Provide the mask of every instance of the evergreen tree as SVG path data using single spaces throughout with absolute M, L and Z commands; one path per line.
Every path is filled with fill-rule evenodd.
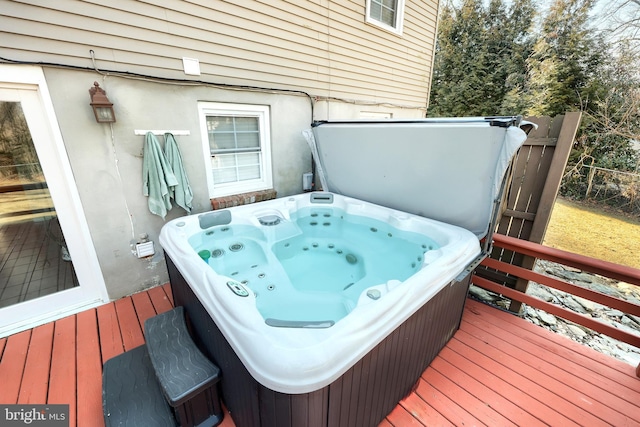
M 541 34 L 534 47 L 532 55 L 527 60 L 528 76 L 524 92 L 520 94 L 529 106 L 528 111 L 529 115 L 545 115 L 554 116 L 565 112 L 589 109 L 589 103 L 599 88 L 595 77 L 603 62 L 602 47 L 606 45 L 587 24 L 594 0 L 555 0 L 542 23 Z
M 532 51 L 534 40 L 532 34 L 532 25 L 535 14 L 535 9 L 531 0 L 513 0 L 507 9 L 501 0 L 492 0 L 489 5 L 486 24 L 485 43 L 487 53 L 484 66 L 491 71 L 489 84 L 486 88 L 493 92 L 486 97 L 492 101 L 487 103 L 488 110 L 484 114 L 502 114 L 511 115 L 520 114 L 524 111 L 520 105 L 510 105 L 505 101 L 508 95 L 514 88 L 523 86 L 526 76 L 526 60 Z
M 633 149 L 633 142 L 640 140 L 640 52 L 636 32 L 628 30 L 638 28 L 637 19 L 622 22 L 626 39 L 619 34 L 615 44 L 608 43 L 589 26 L 594 0 L 554 0 L 535 31 L 531 28 L 535 12 L 531 0 L 490 0 L 485 8 L 480 0 L 461 0 L 459 7 L 449 2 L 441 12 L 428 116 L 455 116 L 513 114 L 557 116 L 568 111 L 583 111 L 582 124 L 569 162 L 575 164 L 585 160 L 588 164 L 613 169 L 635 171 L 640 169 L 638 152 Z M 640 0 L 617 0 L 617 11 L 622 3 L 637 14 L 640 9 Z M 570 187 L 563 184 L 563 193 L 570 194 Z M 577 168 L 578 176 L 583 173 Z
M 465 0 L 461 7 L 457 9 L 451 4 L 446 5 L 441 12 L 434 64 L 434 69 L 429 110 L 429 116 L 455 116 L 476 115 L 481 106 L 482 98 L 477 89 L 482 85 L 486 71 L 478 60 L 482 55 L 483 23 L 484 19 L 483 15 L 482 4 L 480 0 Z
M 525 61 L 532 47 L 530 32 L 534 11 L 532 0 L 514 0 L 507 9 L 503 0 L 491 0 L 486 10 L 480 0 L 465 0 L 459 8 L 447 3 L 441 14 L 436 50 L 433 81 L 428 112 L 429 116 L 454 116 L 516 114 L 521 111 L 504 111 L 503 105 L 505 96 L 519 82 L 523 81 Z

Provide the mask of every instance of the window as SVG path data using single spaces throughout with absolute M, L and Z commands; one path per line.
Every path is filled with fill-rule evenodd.
M 376 25 L 386 30 L 398 34 L 402 34 L 404 7 L 404 0 L 367 0 L 366 7 L 366 22 Z
M 272 187 L 270 147 L 269 106 L 241 105 L 203 102 L 198 104 L 200 113 L 201 130 L 203 137 L 203 146 L 207 169 L 207 176 L 210 198 L 268 189 Z

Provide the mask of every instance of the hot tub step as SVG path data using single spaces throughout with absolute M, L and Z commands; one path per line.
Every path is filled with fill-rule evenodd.
M 174 426 L 178 425 L 171 408 L 165 399 L 160 386 L 155 376 L 153 369 L 146 347 L 143 345 L 119 355 L 105 362 L 103 372 L 103 408 L 106 427 L 117 426 L 139 426 L 143 425 L 166 426 Z
M 218 425 L 222 420 L 223 414 L 220 404 L 216 385 L 220 378 L 220 369 L 202 354 L 193 341 L 186 327 L 183 307 L 178 307 L 172 310 L 149 319 L 145 323 L 145 333 L 148 352 L 157 378 L 164 395 L 169 404 L 175 409 L 176 416 L 181 425 L 185 426 L 200 425 Z
M 106 427 L 117 426 L 215 426 L 222 422 L 223 414 L 217 390 L 217 383 L 220 378 L 220 369 L 203 355 L 196 346 L 187 330 L 183 308 L 179 307 L 149 319 L 145 323 L 146 345 L 138 347 L 117 356 L 105 362 L 103 370 L 103 408 Z

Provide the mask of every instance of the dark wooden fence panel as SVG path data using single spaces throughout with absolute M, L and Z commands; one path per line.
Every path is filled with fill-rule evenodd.
M 503 212 L 497 227 L 497 233 L 537 243 L 542 243 L 568 158 L 581 118 L 580 112 L 553 117 L 527 117 L 526 120 L 536 123 L 539 127 L 531 131 L 527 139 L 516 155 L 511 167 L 509 184 L 503 205 Z M 531 269 L 535 262 L 535 258 L 516 253 L 496 246 L 492 251 L 491 258 L 526 268 Z M 497 281 L 522 292 L 526 291 L 528 281 L 483 267 L 478 270 L 478 274 Z M 511 311 L 520 311 L 521 303 L 513 300 L 509 307 Z

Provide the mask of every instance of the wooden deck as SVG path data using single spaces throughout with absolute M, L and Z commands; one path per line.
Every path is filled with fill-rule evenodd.
M 78 282 L 72 263 L 63 259 L 62 248 L 65 242 L 56 216 L 47 211 L 35 218 L 7 223 L 4 218 L 5 214 L 0 213 L 0 308 L 5 307 L 77 286 Z M 20 219 L 24 219 L 27 215 L 21 215 Z
M 493 426 L 526 425 L 640 426 L 640 379 L 635 376 L 633 367 L 529 323 L 512 315 L 468 299 L 460 329 L 421 377 L 414 392 L 404 399 L 388 416 L 380 426 L 488 425 Z M 164 285 L 0 340 L 0 403 L 62 403 L 70 405 L 70 426 L 103 426 L 101 399 L 101 363 L 118 354 L 144 343 L 143 324 L 147 318 L 172 308 L 169 285 Z M 233 427 L 232 417 L 227 413 L 223 427 Z

